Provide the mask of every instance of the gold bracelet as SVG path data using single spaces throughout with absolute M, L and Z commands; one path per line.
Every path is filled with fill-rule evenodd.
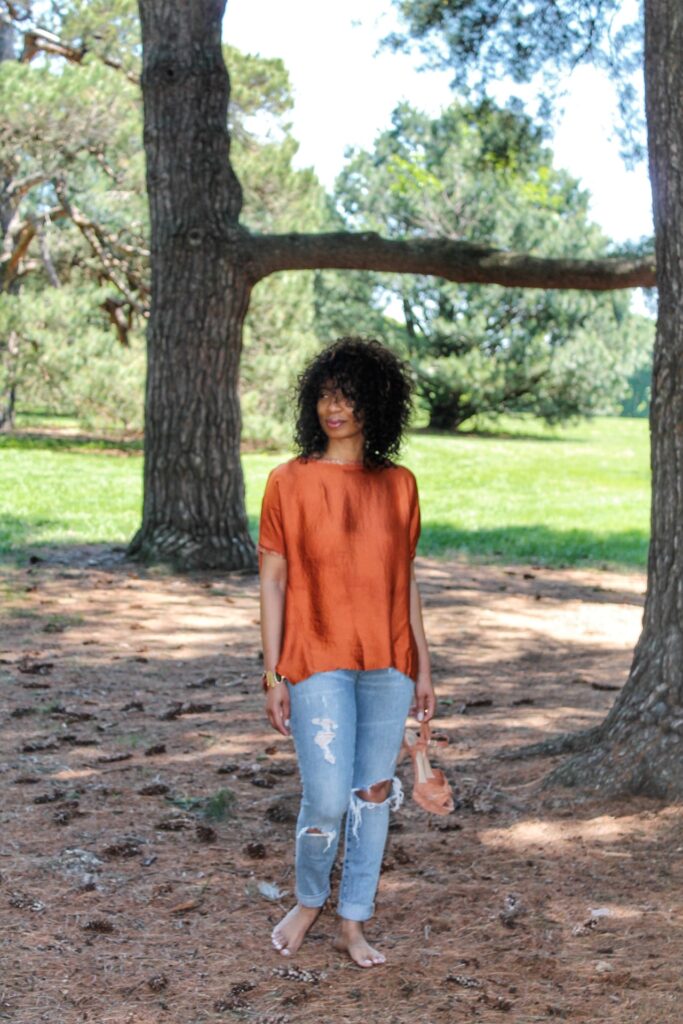
M 276 671 L 269 670 L 264 672 L 262 676 L 262 685 L 263 689 L 266 693 L 280 683 L 285 681 L 285 677 Z

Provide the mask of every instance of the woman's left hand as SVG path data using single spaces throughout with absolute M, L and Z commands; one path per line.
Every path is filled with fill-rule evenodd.
M 419 722 L 431 720 L 434 716 L 436 707 L 436 698 L 431 678 L 420 678 L 419 676 L 415 686 L 414 699 L 409 714 L 416 718 Z

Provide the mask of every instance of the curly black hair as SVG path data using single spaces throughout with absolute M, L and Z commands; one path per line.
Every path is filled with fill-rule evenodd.
M 316 407 L 321 389 L 328 381 L 340 390 L 352 407 L 355 415 L 363 420 L 364 446 L 364 463 L 367 468 L 380 468 L 391 464 L 391 456 L 397 455 L 412 409 L 412 381 L 408 367 L 392 352 L 376 340 L 357 337 L 342 337 L 321 351 L 305 368 L 298 379 L 297 401 L 298 413 L 295 428 L 295 443 L 300 457 L 306 458 L 323 454 L 327 445 L 327 438 L 319 422 Z

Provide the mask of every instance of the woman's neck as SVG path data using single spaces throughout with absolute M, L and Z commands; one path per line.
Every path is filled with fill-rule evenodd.
M 356 437 L 337 439 L 328 439 L 328 443 L 326 448 L 322 455 L 323 459 L 350 463 L 363 461 L 364 448 L 362 436 Z

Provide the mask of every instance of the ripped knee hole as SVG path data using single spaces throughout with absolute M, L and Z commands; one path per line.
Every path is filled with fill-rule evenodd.
M 326 844 L 324 848 L 325 853 L 329 849 L 337 837 L 337 832 L 333 829 L 329 831 L 325 831 L 315 826 L 301 828 L 297 834 L 297 840 L 304 835 L 319 836 L 326 840 Z
M 376 803 L 380 803 L 386 800 L 390 794 L 392 786 L 392 780 L 386 780 L 376 783 L 365 789 L 359 789 L 355 791 L 358 797 L 366 802 Z

